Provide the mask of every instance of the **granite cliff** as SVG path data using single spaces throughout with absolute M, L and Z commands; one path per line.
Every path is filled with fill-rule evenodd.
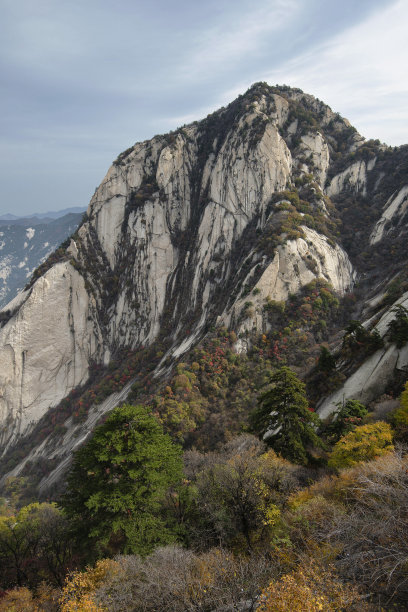
M 264 304 L 282 303 L 317 279 L 324 279 L 340 299 L 357 285 L 353 317 L 361 316 L 371 330 L 375 325 L 384 338 L 394 302 L 400 304 L 405 282 L 408 180 L 406 148 L 392 149 L 377 142 L 366 142 L 349 123 L 323 103 L 299 90 L 259 83 L 228 106 L 175 132 L 137 144 L 118 156 L 92 198 L 84 220 L 67 245 L 57 251 L 34 274 L 28 286 L 0 312 L 0 437 L 3 451 L 10 450 L 33 430 L 36 424 L 76 388 L 87 383 L 96 368 L 106 367 L 125 350 L 136 351 L 156 347 L 155 377 L 166 378 L 175 362 L 205 337 L 212 326 L 223 326 L 236 333 L 235 351 L 247 351 L 255 335 L 268 333 L 273 327 Z M 345 385 L 322 401 L 322 414 L 329 414 L 338 398 L 359 395 L 369 402 L 382 394 L 396 371 L 408 372 L 407 346 L 400 349 L 386 340 L 385 348 L 356 369 L 347 371 Z M 131 381 L 126 383 L 120 395 L 94 405 L 79 425 L 67 417 L 63 442 L 32 445 L 13 472 L 17 474 L 28 457 L 66 458 L 100 416 L 128 393 Z

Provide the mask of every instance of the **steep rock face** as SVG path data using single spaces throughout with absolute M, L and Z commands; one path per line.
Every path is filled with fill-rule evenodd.
M 285 301 L 291 293 L 295 293 L 316 278 L 322 278 L 328 281 L 341 296 L 353 285 L 355 273 L 346 253 L 337 245 L 333 247 L 329 244 L 328 239 L 310 228 L 302 227 L 305 237 L 289 241 L 278 248 L 273 260 L 267 267 L 258 281 L 249 297 L 239 298 L 234 304 L 220 319 L 222 323 L 237 330 L 238 334 L 247 331 L 254 331 L 261 332 L 266 328 L 264 308 L 265 300 Z
M 343 386 L 324 400 L 319 407 L 319 414 L 323 419 L 336 410 L 336 404 L 351 399 L 357 399 L 367 404 L 381 395 L 393 379 L 396 370 L 408 374 L 408 344 L 399 349 L 396 345 L 386 342 L 384 348 L 377 351 L 367 359 L 363 363 L 347 380 Z M 390 321 L 394 318 L 393 309 L 398 303 L 408 308 L 408 293 L 406 293 L 389 308 L 380 319 L 375 328 L 384 339 L 386 335 Z
M 363 364 L 346 382 L 341 388 L 324 400 L 318 409 L 319 415 L 323 419 L 330 415 L 337 409 L 336 404 L 341 403 L 350 399 L 356 399 L 367 404 L 383 394 L 388 385 L 393 378 L 395 369 L 405 371 L 408 375 L 408 347 L 398 350 L 394 344 L 378 351 L 367 359 Z
M 375 165 L 375 158 L 367 163 L 363 160 L 357 161 L 347 168 L 342 172 L 334 177 L 333 177 L 327 190 L 327 194 L 331 197 L 335 196 L 346 189 L 366 195 L 367 191 L 366 187 L 367 183 L 367 173 L 373 169 Z
M 315 174 L 318 181 L 322 187 L 325 185 L 330 160 L 329 147 L 321 133 L 317 132 L 318 133 L 307 134 L 301 137 L 301 154 L 305 155 L 312 164 L 315 170 Z
M 125 165 L 115 163 L 92 199 L 88 212 L 88 219 L 79 232 L 80 243 L 76 258 L 82 272 L 93 287 L 102 320 L 104 310 L 110 314 L 106 334 L 111 348 L 126 345 L 134 346 L 151 343 L 158 335 L 166 304 L 173 304 L 172 311 L 167 314 L 174 322 L 174 341 L 182 327 L 177 325 L 189 313 L 196 313 L 203 326 L 207 308 L 220 283 L 226 281 L 231 273 L 230 257 L 232 251 L 248 224 L 257 217 L 262 225 L 267 202 L 272 194 L 285 188 L 291 172 L 291 153 L 274 123 L 266 122 L 255 144 L 242 138 L 241 131 L 250 129 L 264 112 L 245 113 L 225 135 L 222 141 L 217 137 L 207 146 L 206 157 L 203 161 L 203 136 L 195 126 L 185 129 L 169 145 L 161 138 L 136 146 L 126 159 Z M 105 266 L 105 275 L 114 278 L 115 302 L 110 304 L 99 288 L 99 269 L 94 278 L 87 268 L 87 261 L 99 253 L 99 265 Z
M 121 347 L 136 347 L 153 343 L 166 323 L 175 352 L 183 342 L 187 325 L 198 331 L 225 305 L 227 298 L 220 295 L 219 287 L 229 282 L 234 269 L 232 258 L 249 225 L 263 226 L 266 207 L 273 192 L 284 190 L 291 176 L 292 156 L 278 129 L 286 120 L 289 104 L 284 98 L 263 96 L 251 105 L 244 101 L 213 116 L 202 124 L 194 124 L 173 135 L 138 144 L 116 160 L 92 198 L 84 222 L 67 251 L 74 268 L 66 262 L 52 268 L 34 284 L 25 304 L 13 306 L 15 312 L 2 331 L 2 374 L 3 378 L 2 423 L 14 423 L 5 436 L 9 439 L 25 430 L 74 386 L 86 380 L 90 361 L 105 362 Z
M 334 196 L 353 190 L 358 195 L 368 192 L 368 178 L 376 160 L 348 162 L 346 171 L 333 172 L 332 155 L 352 154 L 364 142 L 351 126 L 318 100 L 297 90 L 271 88 L 260 83 L 230 105 L 202 121 L 139 144 L 118 156 L 91 200 L 85 220 L 59 263 L 44 272 L 25 294 L 1 316 L 2 410 L 5 443 L 25 430 L 76 385 L 86 380 L 91 362 L 106 363 L 122 348 L 137 348 L 161 342 L 165 359 L 182 355 L 216 319 L 243 332 L 263 329 L 262 301 L 266 299 L 283 300 L 318 276 L 327 279 L 340 294 L 350 288 L 356 275 L 344 249 L 337 244 L 336 210 L 323 192 L 327 177 L 332 177 L 328 193 Z M 249 292 L 257 289 L 252 312 L 241 316 Z
M 76 386 L 87 379 L 90 358 L 98 355 L 102 345 L 102 339 L 89 319 L 92 315 L 92 299 L 86 292 L 83 277 L 68 263 L 60 263 L 52 268 L 29 290 L 22 293 L 9 304 L 8 308 L 17 312 L 0 330 L 0 414 L 1 422 L 0 439 L 2 447 L 6 447 L 9 441 L 26 431 L 30 423 L 38 421 L 51 405 L 55 405 Z
M 386 230 L 387 223 L 391 223 L 394 225 L 398 225 L 408 209 L 408 185 L 406 185 L 397 194 L 393 194 L 386 203 L 384 212 L 383 212 L 381 217 L 377 222 L 370 236 L 370 244 L 373 245 L 380 241 L 383 237 Z

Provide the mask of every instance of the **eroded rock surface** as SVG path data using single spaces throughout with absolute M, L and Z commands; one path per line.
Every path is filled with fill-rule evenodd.
M 90 359 L 100 354 L 103 343 L 102 336 L 92 320 L 94 306 L 92 298 L 85 290 L 84 278 L 68 263 L 56 264 L 28 290 L 19 295 L 7 308 L 16 310 L 16 314 L 0 329 L 0 394 L 1 442 L 3 449 L 10 440 L 24 433 L 31 423 L 38 421 L 51 405 L 55 405 L 75 387 L 87 379 Z
M 338 115 L 320 101 L 300 91 L 258 84 L 225 108 L 176 132 L 139 143 L 119 156 L 92 197 L 87 216 L 58 263 L 47 266 L 34 283 L 0 314 L 0 415 L 3 448 L 32 426 L 49 408 L 56 405 L 73 387 L 87 380 L 91 363 L 106 363 L 121 349 L 148 346 L 158 339 L 165 345 L 165 359 L 176 359 L 197 342 L 211 323 L 218 321 L 244 332 L 263 329 L 262 301 L 268 298 L 280 301 L 318 277 L 328 280 L 340 295 L 352 287 L 357 274 L 339 240 L 336 212 L 327 195 L 336 197 L 351 193 L 361 197 L 372 192 L 371 174 L 376 168 L 376 158 L 347 161 L 346 169 L 336 173 L 333 164 L 342 155 L 356 154 L 365 141 Z M 257 290 L 252 312 L 241 316 L 245 304 L 244 287 Z M 388 208 L 396 206 L 402 219 L 401 190 L 382 215 L 386 221 L 389 217 Z M 378 237 L 384 225 L 380 212 L 369 229 Z M 299 210 L 292 207 L 290 197 L 301 187 L 305 200 L 297 199 Z M 282 227 L 291 220 L 295 237 Z M 327 194 L 323 191 L 330 176 Z

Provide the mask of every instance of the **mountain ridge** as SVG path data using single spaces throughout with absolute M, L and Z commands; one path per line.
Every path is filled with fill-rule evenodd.
M 83 222 L 68 244 L 41 266 L 23 293 L 2 312 L 0 361 L 3 367 L 1 385 L 2 443 L 9 450 L 23 436 L 29 436 L 51 407 L 59 406 L 67 395 L 90 381 L 93 364 L 105 367 L 122 353 L 130 350 L 128 362 L 152 349 L 151 373 L 159 383 L 169 377 L 176 363 L 217 327 L 237 336 L 227 350 L 246 355 L 265 336 L 272 365 L 277 362 L 272 352 L 284 350 L 275 336 L 283 315 L 289 323 L 287 335 L 292 342 L 291 319 L 278 309 L 288 310 L 295 295 L 305 296 L 298 308 L 300 344 L 331 342 L 330 334 L 338 333 L 345 321 L 331 322 L 329 332 L 318 327 L 338 301 L 359 283 L 358 298 L 348 310 L 358 315 L 364 311 L 370 326 L 390 311 L 405 289 L 406 194 L 408 147 L 393 149 L 374 141 L 365 141 L 350 124 L 319 100 L 298 90 L 258 83 L 223 109 L 174 132 L 135 145 L 118 156 L 92 198 Z M 50 450 L 43 452 L 44 440 L 25 456 L 67 459 L 86 429 L 112 405 L 103 396 L 95 405 L 91 400 L 80 425 L 67 416 L 63 441 L 49 443 Z M 393 358 L 388 360 L 387 376 L 408 371 L 405 351 L 393 348 Z M 140 379 L 140 363 L 123 376 L 128 389 Z M 387 389 L 385 381 L 365 391 L 369 402 Z M 286 355 L 285 360 L 306 375 L 312 364 L 296 365 L 300 358 Z M 400 280 L 393 301 L 384 301 L 391 279 Z M 325 413 L 335 408 L 326 390 Z M 14 341 L 24 319 L 26 337 Z M 329 299 L 325 282 L 337 290 Z M 48 313 L 46 331 L 43 326 L 44 304 Z M 374 230 L 379 239 L 370 244 Z M 319 308 L 323 318 L 315 320 Z
M 44 223 L 48 223 L 54 220 L 67 215 L 68 214 L 84 213 L 87 207 L 77 206 L 63 209 L 56 211 L 49 211 L 45 213 L 32 213 L 28 215 L 16 215 L 8 213 L 0 216 L 0 225 L 8 224 L 24 224 L 27 222 Z

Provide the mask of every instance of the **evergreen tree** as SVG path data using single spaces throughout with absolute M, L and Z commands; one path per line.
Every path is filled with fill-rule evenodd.
M 258 406 L 250 416 L 250 422 L 252 429 L 266 441 L 273 449 L 284 457 L 296 463 L 306 464 L 309 458 L 308 447 L 322 446 L 322 442 L 316 433 L 316 429 L 320 421 L 317 415 L 309 409 L 305 391 L 305 386 L 290 368 L 282 367 L 273 374 L 270 381 L 272 386 L 267 392 L 260 396 Z
M 371 333 L 357 320 L 351 320 L 346 328 L 342 343 L 342 351 L 349 352 L 353 356 L 356 351 L 362 351 L 368 355 L 384 346 L 384 342 L 377 329 L 374 329 Z
M 160 425 L 146 407 L 125 405 L 115 409 L 103 425 L 97 428 L 91 440 L 76 453 L 68 479 L 68 489 L 62 501 L 62 505 L 68 515 L 92 538 L 100 545 L 109 545 L 114 552 L 136 552 L 145 554 L 157 545 L 171 541 L 171 535 L 160 517 L 161 501 L 170 485 L 179 481 L 182 475 L 181 451 L 162 430 Z
M 328 437 L 330 442 L 334 444 L 344 435 L 358 426 L 362 424 L 362 420 L 368 413 L 366 406 L 357 400 L 353 399 L 349 399 L 345 402 L 340 402 L 336 404 L 337 410 L 333 415 L 333 419 L 331 423 L 324 428 L 324 434 Z
M 317 366 L 319 370 L 324 372 L 329 373 L 336 369 L 336 359 L 334 355 L 332 355 L 328 348 L 324 346 L 321 346 L 320 353 Z
M 388 332 L 390 341 L 396 343 L 397 348 L 402 348 L 408 341 L 408 309 L 399 304 L 391 311 L 395 314 L 395 318 L 389 323 L 388 328 Z

